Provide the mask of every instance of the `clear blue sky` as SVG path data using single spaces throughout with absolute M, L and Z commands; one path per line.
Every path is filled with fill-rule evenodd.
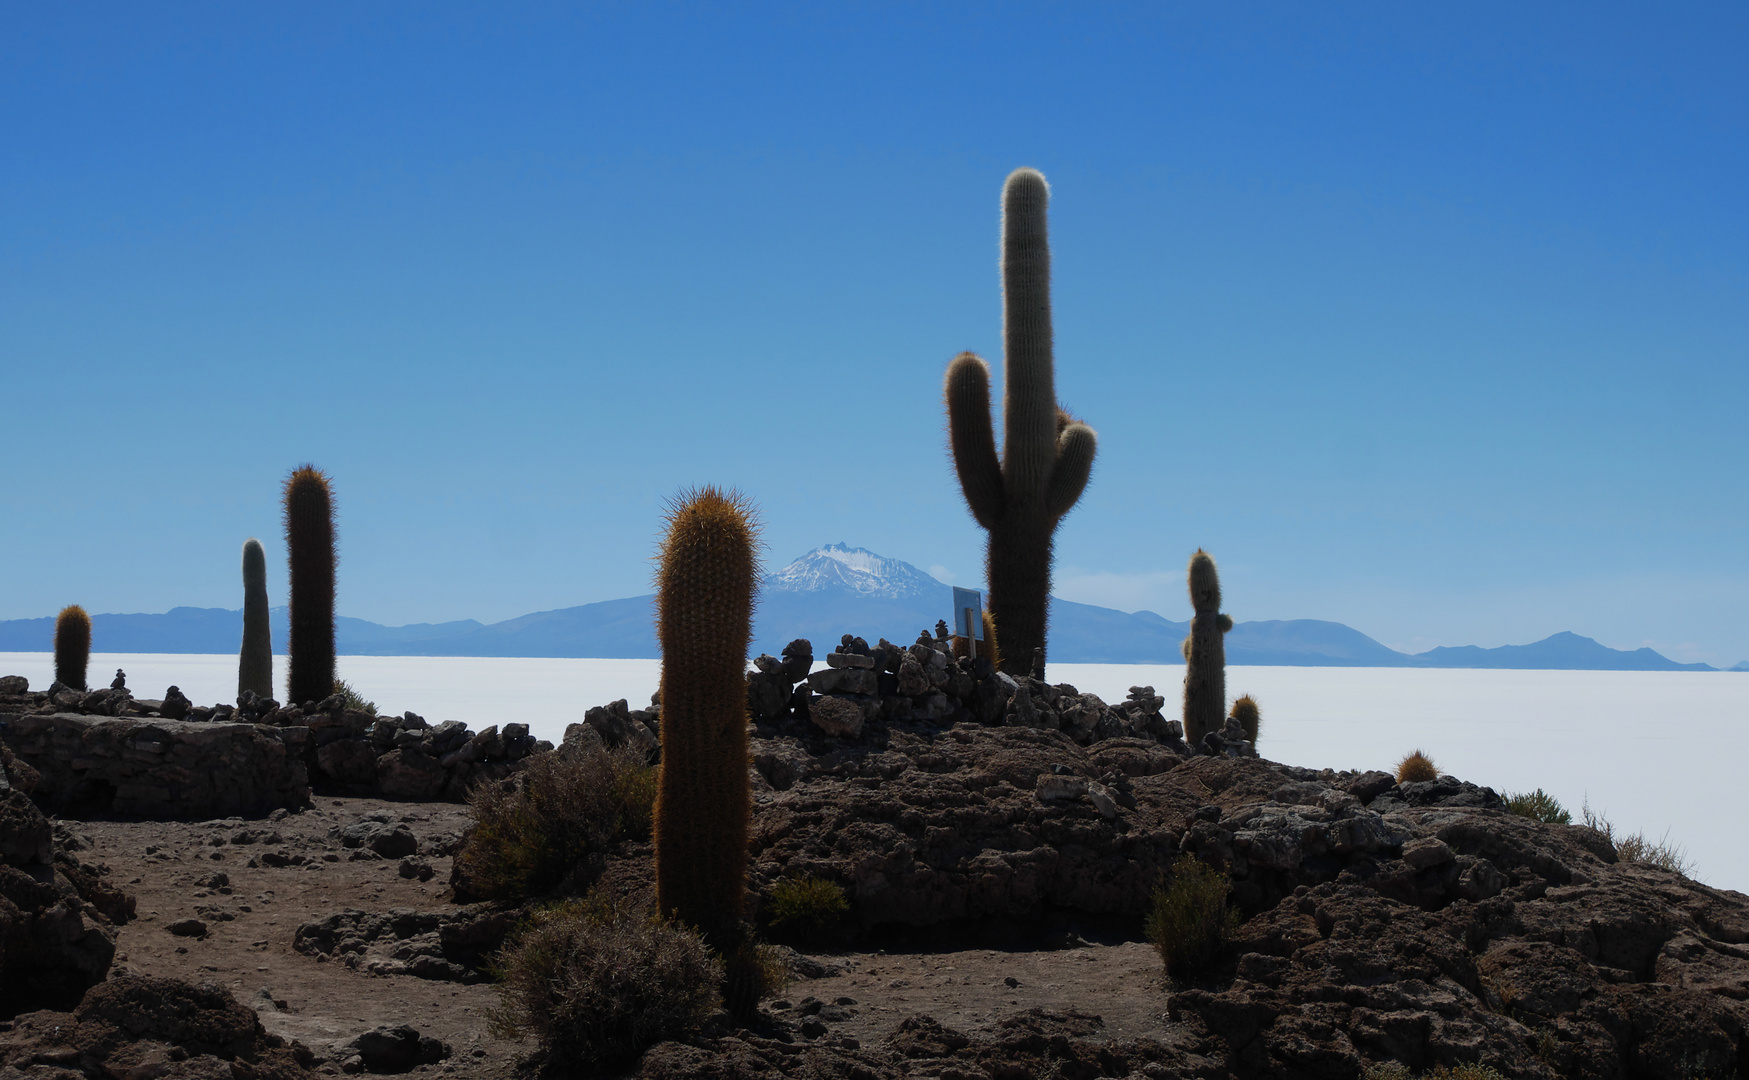
M 946 459 L 939 383 L 947 360 L 968 347 L 999 363 L 998 193 L 1012 167 L 1034 165 L 1051 179 L 1059 395 L 1101 433 L 1092 486 L 1057 534 L 1059 596 L 1184 618 L 1183 564 L 1199 544 L 1216 554 L 1234 618 L 1331 618 L 1403 648 L 1527 642 L 1561 629 L 1722 665 L 1749 658 L 1749 509 L 1743 497 L 1749 375 L 1749 8 L 1742 4 L 1196 5 L 515 5 L 390 3 L 0 6 L 0 492 L 0 617 L 241 604 L 237 550 L 253 534 L 283 566 L 277 500 L 286 471 L 308 459 L 333 473 L 341 508 L 340 612 L 387 623 L 506 616 L 647 592 L 663 500 L 704 481 L 742 488 L 762 507 L 772 563 L 841 539 L 976 585 L 983 551 Z

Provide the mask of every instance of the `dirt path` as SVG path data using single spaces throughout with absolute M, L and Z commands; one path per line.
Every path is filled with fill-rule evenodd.
M 785 994 L 794 1011 L 809 996 L 828 1006 L 847 998 L 854 1003 L 842 1008 L 849 1017 L 827 1025 L 836 1032 L 873 1046 L 903 1017 L 925 1012 L 947 1026 L 972 1034 L 1016 1012 L 1036 1007 L 1054 1011 L 1076 1010 L 1102 1016 L 1106 1037 L 1163 1039 L 1166 1035 L 1164 988 L 1158 956 L 1146 943 L 1128 942 L 1043 952 L 976 950 L 918 954 L 857 954 L 820 958 L 844 968 L 844 974 L 795 982 Z M 840 1013 L 821 1009 L 830 1018 Z
M 109 866 L 113 881 L 138 897 L 138 918 L 120 930 L 116 966 L 142 974 L 217 982 L 258 1012 L 270 1032 L 302 1041 L 320 1055 L 376 1026 L 408 1024 L 451 1045 L 454 1053 L 443 1065 L 419 1067 L 425 1072 L 505 1072 L 522 1048 L 487 1037 L 485 1014 L 498 1000 L 490 984 L 463 985 L 399 975 L 372 975 L 294 952 L 291 941 L 298 925 L 351 907 L 378 912 L 395 908 L 442 909 L 450 859 L 427 858 L 435 873 L 426 883 L 399 875 L 399 860 L 354 857 L 329 831 L 378 812 L 407 825 L 424 850 L 462 830 L 470 820 L 464 806 L 396 803 L 378 800 L 320 798 L 315 809 L 276 820 L 235 818 L 204 822 L 69 822 L 72 831 L 93 841 L 80 859 Z M 180 936 L 169 926 L 192 917 L 207 925 L 205 937 Z M 303 860 L 300 865 L 268 866 L 260 860 L 268 851 Z M 228 884 L 213 887 L 214 873 L 224 874 Z
M 339 1074 L 337 1047 L 374 1026 L 407 1024 L 452 1046 L 451 1058 L 416 1071 L 508 1077 L 529 1046 L 497 1040 L 487 1034 L 487 1014 L 498 998 L 489 982 L 468 985 L 356 970 L 292 950 L 297 926 L 351 908 L 377 913 L 399 908 L 441 912 L 451 860 L 426 853 L 463 831 L 470 819 L 464 806 L 324 797 L 310 811 L 268 819 L 230 819 L 202 822 L 69 822 L 70 829 L 92 844 L 79 858 L 110 867 L 113 881 L 138 897 L 138 918 L 119 932 L 117 970 L 217 983 L 257 1010 L 269 1031 L 301 1041 L 325 1058 L 322 1072 Z M 857 953 L 817 957 L 840 973 L 797 981 L 768 1007 L 796 1038 L 877 1047 L 899 1020 L 920 1012 L 970 1034 L 1025 1009 L 1076 1010 L 1103 1016 L 1107 1038 L 1166 1038 L 1165 1001 L 1158 957 L 1142 942 L 1119 942 L 1040 952 L 989 950 Z M 401 876 L 398 859 L 383 859 L 344 847 L 336 832 L 374 814 L 412 830 L 433 873 L 428 881 Z M 181 936 L 169 928 L 190 918 L 206 924 L 205 936 Z

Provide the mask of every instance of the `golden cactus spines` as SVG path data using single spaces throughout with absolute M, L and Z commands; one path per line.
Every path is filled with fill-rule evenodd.
M 1206 733 L 1219 730 L 1226 714 L 1224 670 L 1224 635 L 1233 625 L 1231 618 L 1220 612 L 1221 592 L 1216 567 L 1211 555 L 1199 548 L 1188 563 L 1188 583 L 1194 614 L 1190 633 L 1185 640 L 1183 648 L 1186 664 L 1184 689 L 1183 722 L 1186 739 L 1193 748 L 1199 746 Z
M 1436 765 L 1423 751 L 1416 749 L 1407 755 L 1399 762 L 1395 771 L 1399 783 L 1423 782 L 1437 780 L 1439 775 Z
M 756 575 L 757 526 L 746 499 L 708 487 L 683 494 L 671 507 L 658 570 L 658 635 L 662 652 L 660 740 L 662 757 L 655 808 L 656 885 L 659 911 L 701 931 L 711 946 L 728 955 L 740 946 L 751 799 L 748 765 L 746 666 Z
M 87 678 L 91 641 L 91 624 L 88 614 L 79 604 L 64 607 L 57 617 L 54 633 L 54 657 L 56 681 L 78 690 L 88 690 Z
M 1242 695 L 1234 701 L 1229 715 L 1238 721 L 1245 733 L 1244 737 L 1255 749 L 1260 725 L 1260 710 L 1254 699 L 1248 695 Z

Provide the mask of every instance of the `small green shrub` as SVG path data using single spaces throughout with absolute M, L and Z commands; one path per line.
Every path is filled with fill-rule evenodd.
M 490 1031 L 496 1038 L 513 1039 L 534 1035 L 542 1049 L 572 1072 L 606 1068 L 628 1061 L 650 1045 L 695 1033 L 719 1005 L 724 968 L 708 951 L 696 930 L 612 912 L 586 902 L 555 906 L 537 914 L 497 961 L 500 1003 L 489 1015 Z
M 1186 853 L 1175 862 L 1166 880 L 1153 891 L 1151 909 L 1145 924 L 1146 935 L 1159 952 L 1170 976 L 1180 979 L 1191 977 L 1208 965 L 1238 930 L 1239 913 L 1227 905 L 1229 882 L 1226 874 Z
M 1438 780 L 1438 771 L 1432 760 L 1418 748 L 1404 757 L 1397 765 L 1396 776 L 1399 783 L 1408 783 Z
M 377 707 L 374 702 L 365 699 L 344 679 L 336 678 L 334 682 L 334 692 L 344 696 L 346 709 L 364 712 L 374 717 L 377 713 Z
M 841 925 L 849 907 L 845 891 L 836 882 L 811 876 L 782 880 L 773 886 L 767 908 L 770 923 L 774 931 L 804 939 L 817 940 L 828 937 Z
M 1590 811 L 1587 797 L 1582 804 L 1582 824 L 1603 834 L 1614 845 L 1619 860 L 1656 866 L 1690 878 L 1696 865 L 1687 857 L 1685 848 L 1670 842 L 1667 831 L 1659 841 L 1650 841 L 1643 832 L 1617 836 L 1611 822 L 1601 813 Z
M 1505 797 L 1505 804 L 1508 812 L 1544 823 L 1570 824 L 1572 815 L 1554 798 L 1538 788 L 1532 792 L 1509 794 Z
M 531 757 L 527 769 L 511 784 L 485 783 L 472 788 L 467 799 L 477 821 L 455 857 L 457 892 L 476 899 L 520 899 L 545 893 L 562 883 L 581 863 L 602 855 L 620 841 L 648 839 L 655 784 L 654 770 L 634 748 L 623 747 L 572 758 L 549 752 Z

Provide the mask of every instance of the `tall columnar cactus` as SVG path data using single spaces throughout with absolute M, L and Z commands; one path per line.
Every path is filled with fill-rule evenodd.
M 88 690 L 87 677 L 91 640 L 91 622 L 83 607 L 76 604 L 65 607 L 57 617 L 54 634 L 55 677 L 58 682 L 79 690 Z
M 1088 481 L 1096 449 L 1095 432 L 1060 408 L 1055 398 L 1047 220 L 1048 187 L 1042 174 L 1024 167 L 1009 175 L 1003 191 L 1002 264 L 1004 311 L 1004 445 L 1000 460 L 995 449 L 987 363 L 973 353 L 962 353 L 947 367 L 945 390 L 952 454 L 964 496 L 976 521 L 987 530 L 988 607 L 1003 639 L 1002 669 L 1013 675 L 1043 675 L 1054 529 L 1074 505 Z
M 711 946 L 726 954 L 734 981 L 734 954 L 741 946 L 751 794 L 748 771 L 746 664 L 756 572 L 756 527 L 749 504 L 738 495 L 709 487 L 683 495 L 672 507 L 658 571 L 658 633 L 662 654 L 661 766 L 655 808 L 656 895 L 660 912 L 699 929 Z
M 243 615 L 243 632 L 240 652 L 238 694 L 240 700 L 245 691 L 252 691 L 262 697 L 272 697 L 272 653 L 267 590 L 265 552 L 259 540 L 252 538 L 245 542 L 242 551 L 242 574 L 245 596 Z
M 292 471 L 284 486 L 283 509 L 290 583 L 289 606 L 290 627 L 287 700 L 293 704 L 323 700 L 335 692 L 334 608 L 337 559 L 330 478 L 323 472 L 307 464 Z
M 1188 585 L 1194 613 L 1190 633 L 1182 645 L 1187 665 L 1184 687 L 1183 722 L 1186 740 L 1194 747 L 1199 745 L 1206 733 L 1221 729 L 1226 712 L 1224 672 L 1224 634 L 1232 628 L 1232 619 L 1219 611 L 1221 600 L 1219 580 L 1214 559 L 1199 547 L 1188 564 Z

